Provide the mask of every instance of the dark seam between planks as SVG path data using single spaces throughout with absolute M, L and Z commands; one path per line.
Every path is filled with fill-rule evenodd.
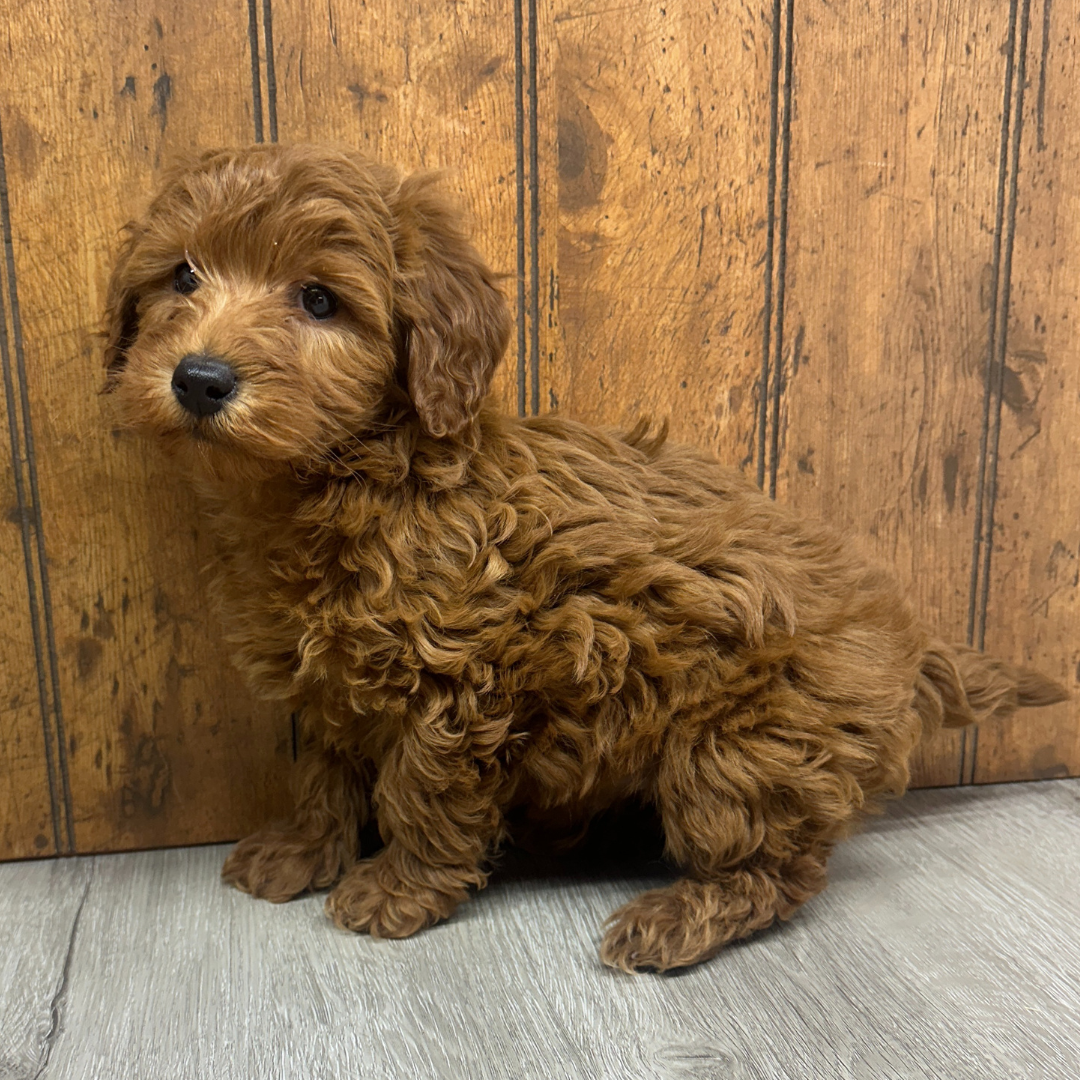
M 13 472 L 19 513 L 34 649 L 54 839 L 57 854 L 74 851 L 73 817 L 63 719 L 59 691 L 58 667 L 36 471 L 36 465 L 18 298 L 3 133 L 0 126 L 0 228 L 2 232 L 7 283 L 7 307 L 0 336 L 0 359 L 7 402 Z M 11 368 L 11 353 L 7 338 L 7 313 L 10 314 L 11 338 L 18 389 L 18 410 L 21 415 L 24 453 L 20 452 L 15 386 Z M 33 557 L 36 548 L 41 590 L 41 609 L 39 613 Z M 67 841 L 66 850 L 61 838 L 61 818 Z M 48 685 L 54 693 L 51 710 L 48 698 Z M 52 740 L 55 729 L 56 754 L 54 759 Z M 59 771 L 60 795 L 55 789 Z
M 973 554 L 970 580 L 967 643 L 973 646 L 975 639 L 975 626 L 982 544 L 986 465 L 990 426 L 990 394 L 993 383 L 992 370 L 995 355 L 1000 287 L 1001 251 L 1004 228 L 1005 199 L 1008 165 L 1009 133 L 1011 117 L 1017 7 L 1018 0 L 1012 0 L 1006 52 L 1006 68 L 1000 146 L 994 234 L 993 233 L 989 334 L 984 375 L 984 396 L 974 514 Z
M 65 828 L 69 852 L 75 851 L 74 820 L 68 764 L 66 737 L 59 682 L 59 663 L 55 640 L 50 583 L 37 474 L 37 462 L 30 404 L 13 247 L 13 240 L 3 144 L 0 138 L 0 168 L 3 172 L 0 188 L 0 215 L 3 219 L 3 226 L 13 344 L 15 354 L 30 500 L 29 508 L 34 532 L 40 582 L 45 636 L 44 641 L 53 696 L 52 707 L 57 743 L 57 753 L 65 818 Z
M 780 138 L 780 159 L 779 216 L 776 259 L 777 266 L 773 376 L 772 427 L 770 434 L 770 497 L 775 498 L 776 492 L 779 457 L 780 411 L 783 389 L 784 366 L 783 361 L 785 297 L 786 291 L 786 251 L 787 235 L 793 60 L 793 16 L 794 0 L 786 0 L 786 17 L 783 100 L 784 104 Z
M 766 465 L 766 445 L 769 397 L 769 378 L 773 299 L 773 278 L 776 186 L 780 65 L 781 0 L 774 0 L 772 27 L 772 57 L 770 79 L 770 120 L 767 195 L 766 245 L 764 275 L 763 342 L 757 432 L 757 486 L 764 490 Z
M 1043 11 L 1042 37 L 1036 112 L 1037 122 L 1037 139 L 1036 148 L 1040 153 L 1048 148 L 1045 139 L 1045 109 L 1049 44 L 1051 28 L 1051 16 L 1052 0 L 1044 0 Z
M 276 94 L 276 78 L 272 26 L 272 0 L 263 0 L 263 23 L 266 58 L 266 81 L 267 111 L 270 141 L 275 144 L 278 140 Z
M 1012 259 L 1015 232 L 1026 73 L 1026 54 L 1030 15 L 1030 0 L 1025 0 L 1020 19 L 1020 40 L 1017 57 L 1015 120 L 1013 124 L 1008 208 L 1001 283 L 1001 321 L 995 370 L 994 405 L 995 410 L 988 466 L 989 490 L 987 501 L 987 530 L 983 553 L 984 565 L 982 576 L 977 646 L 984 650 L 986 625 L 990 586 L 1002 409 L 1004 372 L 1007 348 L 1009 312 L 1010 308 Z M 972 733 L 970 782 L 974 783 L 977 766 L 978 732 L 976 728 Z
M 991 462 L 990 458 L 992 398 L 1001 385 L 995 367 L 999 351 L 1003 362 L 1006 313 L 1001 312 L 1003 245 L 1006 228 L 1006 190 L 1009 179 L 1014 76 L 1016 63 L 1016 40 L 1018 0 L 1011 0 L 1006 48 L 1006 61 L 992 262 L 989 334 L 984 375 L 984 394 L 975 505 L 972 562 L 970 580 L 967 643 L 981 649 L 985 634 L 985 607 L 979 620 L 979 608 L 983 596 L 980 570 L 990 565 L 983 562 L 983 549 L 992 545 L 992 519 L 988 518 L 988 479 Z M 978 737 L 976 729 L 964 729 L 961 742 L 960 784 L 973 782 Z M 1000 396 L 998 400 L 997 423 L 1000 432 Z M 996 479 L 989 486 L 996 490 Z M 996 447 L 993 466 L 996 471 Z M 1029 3 L 1025 3 L 1026 17 Z
M 266 56 L 267 109 L 270 143 L 277 143 L 278 137 L 276 97 L 276 77 L 274 55 L 272 25 L 272 0 L 263 0 L 263 25 Z M 298 714 L 294 712 L 289 716 L 291 740 L 292 758 L 294 764 L 298 759 Z M 257 78 L 258 62 L 252 65 Z
M 55 767 L 41 641 L 30 532 L 30 512 L 26 505 L 16 404 L 7 336 L 7 316 L 4 298 L 0 294 L 0 358 L 7 409 L 10 446 L 28 593 L 39 702 L 39 708 L 43 732 L 46 772 L 55 850 L 58 855 L 62 849 L 60 834 L 60 808 L 56 790 Z M 3 165 L 0 160 L 0 189 L 7 188 Z M 2 154 L 2 133 L 0 133 L 0 154 Z
M 540 276 L 539 233 L 540 202 L 539 196 L 538 111 L 538 53 L 537 8 L 536 0 L 529 0 L 529 27 L 528 31 L 530 106 L 529 111 L 530 149 L 530 171 L 529 180 L 530 202 L 530 266 L 531 278 L 529 287 L 531 400 L 530 409 L 532 415 L 538 415 L 540 396 L 540 305 L 539 298 Z
M 982 576 L 977 647 L 984 649 L 992 554 L 992 544 L 996 503 L 997 473 L 1003 401 L 1003 387 L 1011 294 L 1011 271 L 1015 235 L 1026 72 L 1026 55 L 1030 16 L 1030 0 L 1025 0 L 1020 16 L 1020 40 L 1017 55 L 1015 121 L 1012 126 L 1011 168 L 1009 182 L 1009 203 L 1006 217 L 1001 285 L 1001 313 L 994 373 L 994 414 L 988 463 L 987 531 L 983 550 L 984 570 Z
M 526 257 L 525 248 L 525 155 L 524 140 L 525 118 L 524 111 L 523 0 L 514 0 L 515 74 L 515 143 L 516 159 L 517 299 L 517 334 L 518 354 L 517 359 L 518 413 L 520 417 L 526 415 L 526 313 L 525 276 Z
M 257 0 L 248 0 L 249 25 L 248 30 L 251 64 L 253 110 L 254 132 L 254 141 L 261 144 L 264 139 L 262 111 L 262 96 L 260 74 L 257 5 Z

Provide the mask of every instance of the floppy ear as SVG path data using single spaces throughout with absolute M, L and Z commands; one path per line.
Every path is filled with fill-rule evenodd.
M 397 262 L 394 305 L 409 394 L 426 432 L 438 438 L 459 435 L 472 424 L 487 393 L 495 367 L 505 351 L 511 330 L 510 313 L 494 276 L 458 225 L 459 216 L 433 188 L 436 177 L 416 174 L 405 179 L 388 201 L 395 218 L 395 253 Z
M 104 334 L 105 338 L 104 359 L 107 377 L 105 391 L 109 392 L 115 388 L 116 381 L 127 360 L 127 351 L 134 342 L 138 334 L 138 314 L 137 309 L 139 298 L 129 281 L 127 272 L 135 239 L 134 233 L 129 225 L 128 234 L 118 255 L 111 273 L 107 290 Z

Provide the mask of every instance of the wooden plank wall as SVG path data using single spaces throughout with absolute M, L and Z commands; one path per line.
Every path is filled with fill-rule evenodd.
M 823 0 L 610 2 L 563 0 L 334 0 L 321 4 L 258 0 L 145 0 L 113 6 L 34 0 L 8 15 L 0 67 L 0 341 L 3 365 L 4 472 L 0 473 L 0 858 L 232 839 L 282 808 L 292 754 L 290 718 L 251 699 L 229 667 L 202 594 L 200 570 L 211 551 L 189 492 L 162 460 L 114 432 L 101 384 L 96 332 L 111 249 L 169 154 L 200 145 L 330 139 L 412 167 L 445 167 L 518 311 L 518 332 L 496 390 L 508 408 L 623 423 L 643 412 L 670 416 L 674 436 L 706 446 L 786 501 L 851 529 L 854 543 L 896 568 L 940 631 L 1080 684 L 1080 496 L 1077 487 L 1080 373 L 1071 325 L 1077 319 L 1078 137 L 1067 110 L 1076 79 L 1077 0 L 881 0 L 836 6 Z M 916 763 L 917 783 L 947 784 L 1080 774 L 1077 703 L 925 746 Z

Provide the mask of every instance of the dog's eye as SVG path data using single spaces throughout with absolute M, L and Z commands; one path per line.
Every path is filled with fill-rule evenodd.
M 199 286 L 199 281 L 196 272 L 187 262 L 176 265 L 174 272 L 174 290 L 184 295 L 188 295 L 194 292 Z
M 301 293 L 301 303 L 305 310 L 315 319 L 324 320 L 334 315 L 338 306 L 337 298 L 330 290 L 322 286 L 312 284 L 303 286 Z

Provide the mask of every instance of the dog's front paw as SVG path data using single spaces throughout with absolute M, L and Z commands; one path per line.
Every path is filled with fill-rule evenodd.
M 239 842 L 225 861 L 222 871 L 223 880 L 256 897 L 276 902 L 284 902 L 309 889 L 330 886 L 356 861 L 356 851 L 350 849 L 342 837 L 309 837 L 299 830 L 284 827 L 268 827 Z
M 352 868 L 332 891 L 326 901 L 326 912 L 338 927 L 356 932 L 366 932 L 377 938 L 404 938 L 449 916 L 457 906 L 458 898 L 425 885 L 404 881 L 394 868 L 390 857 L 385 852 Z

